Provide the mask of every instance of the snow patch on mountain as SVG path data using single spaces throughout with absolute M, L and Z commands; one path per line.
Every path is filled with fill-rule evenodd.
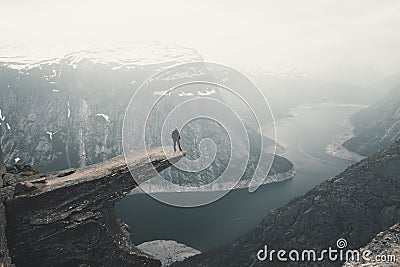
M 5 116 L 2 115 L 2 111 L 0 108 L 0 120 L 3 121 L 5 120 Z
M 190 92 L 188 93 L 186 93 L 182 91 L 182 92 L 177 95 L 182 96 L 193 96 L 194 94 Z
M 102 113 L 97 113 L 99 114 L 95 114 L 97 115 L 95 116 L 102 117 L 105 121 L 110 122 L 110 117 L 107 115 Z
M 171 91 L 169 90 L 163 90 L 159 91 L 156 91 L 152 94 L 154 95 L 158 95 L 162 96 L 167 95 L 171 95 Z
M 217 92 L 213 89 L 210 90 L 206 89 L 205 92 L 197 91 L 198 95 L 203 96 L 208 96 L 216 93 Z
M 47 131 L 46 134 L 49 135 L 50 140 L 53 140 L 53 135 L 57 133 L 58 131 L 55 132 Z
M 111 66 L 113 70 L 117 70 L 123 67 L 130 68 L 142 68 L 143 66 L 157 64 L 177 64 L 198 61 L 203 61 L 195 49 L 182 47 L 172 44 L 148 43 L 141 43 L 134 45 L 108 48 L 101 46 L 92 45 L 91 48 L 83 50 L 78 46 L 66 48 L 62 47 L 46 47 L 10 46 L 0 48 L 0 65 L 10 68 L 18 70 L 26 74 L 29 69 L 54 64 L 69 65 L 76 69 L 82 61 L 88 61 L 97 64 L 102 64 Z M 49 80 L 57 76 L 57 71 L 53 69 L 52 73 L 43 77 L 44 79 Z M 61 69 L 59 75 L 61 75 Z

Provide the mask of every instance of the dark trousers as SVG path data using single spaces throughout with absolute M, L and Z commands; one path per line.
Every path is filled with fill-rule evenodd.
M 174 151 L 176 151 L 176 144 L 178 144 L 178 147 L 180 151 L 182 151 L 180 143 L 180 142 L 179 138 L 178 140 L 173 140 L 174 142 Z

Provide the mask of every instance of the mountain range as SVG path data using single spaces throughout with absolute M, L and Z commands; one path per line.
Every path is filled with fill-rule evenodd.
M 343 172 L 323 182 L 305 194 L 297 197 L 284 206 L 269 212 L 261 223 L 253 230 L 245 234 L 232 243 L 211 251 L 190 258 L 180 263 L 175 263 L 174 266 L 324 266 L 341 266 L 345 261 L 330 261 L 326 258 L 319 262 L 279 262 L 275 257 L 275 261 L 260 261 L 257 257 L 257 252 L 267 246 L 269 251 L 282 249 L 288 251 L 295 249 L 299 251 L 313 249 L 318 252 L 329 247 L 337 248 L 337 240 L 344 239 L 348 242 L 346 249 L 358 249 L 365 246 L 370 249 L 376 254 L 383 251 L 391 251 L 397 255 L 396 249 L 399 245 L 396 234 L 398 226 L 390 227 L 398 222 L 400 217 L 400 149 L 400 140 L 397 129 L 396 122 L 400 105 L 398 91 L 392 91 L 388 96 L 353 116 L 352 120 L 356 124 L 355 137 L 347 141 L 347 147 L 360 149 L 367 158 L 350 166 Z M 349 262 L 347 266 L 361 266 L 356 263 Z M 388 236 L 385 242 L 381 239 L 384 235 Z M 387 266 L 397 266 L 395 262 Z M 380 232 L 381 234 L 372 240 Z
M 20 162 L 34 166 L 43 172 L 88 166 L 121 154 L 123 150 L 122 141 L 124 116 L 132 96 L 145 81 L 153 75 L 163 70 L 183 63 L 203 61 L 202 57 L 194 50 L 171 45 L 148 45 L 107 49 L 90 49 L 66 53 L 62 56 L 49 55 L 27 56 L 21 52 L 0 51 L 10 56 L 0 58 L 1 71 L 0 76 L 0 123 L 1 141 L 6 163 L 10 165 Z M 211 182 L 219 174 L 223 172 L 229 160 L 230 148 L 227 144 L 229 137 L 224 135 L 219 126 L 211 122 L 194 122 L 182 131 L 182 143 L 185 148 L 190 148 L 187 157 L 194 159 L 200 155 L 199 141 L 206 137 L 210 137 L 218 143 L 219 150 L 213 163 L 208 169 L 198 175 L 180 171 L 172 168 L 162 174 L 176 184 L 196 186 Z M 148 123 L 152 128 L 147 130 L 149 134 L 149 146 L 160 146 L 159 141 L 152 132 L 156 133 L 163 117 L 167 115 L 174 106 L 190 98 L 211 96 L 217 99 L 228 99 L 225 92 L 217 88 L 212 90 L 204 86 L 199 86 L 179 91 L 165 97 L 167 103 L 158 108 L 156 116 L 151 117 L 155 125 Z M 245 177 L 251 177 L 255 164 L 263 151 L 257 151 L 261 140 L 270 148 L 275 145 L 273 140 L 259 135 L 254 125 L 248 124 L 246 128 L 252 149 Z M 293 163 L 277 154 L 269 174 L 273 175 L 289 172 L 283 179 L 292 178 Z M 146 88 L 146 101 L 137 104 L 135 116 L 140 116 L 141 105 L 148 105 L 156 100 L 162 93 L 162 88 L 157 82 Z M 182 81 L 193 79 L 198 74 L 189 72 L 181 77 Z M 131 131 L 133 135 L 142 128 L 138 126 Z M 271 176 L 267 182 L 277 181 Z M 164 88 L 169 80 L 163 80 Z M 176 127 L 171 125 L 171 131 Z

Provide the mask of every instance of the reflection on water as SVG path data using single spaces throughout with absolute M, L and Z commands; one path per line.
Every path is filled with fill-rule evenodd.
M 223 198 L 206 206 L 195 208 L 182 208 L 172 207 L 161 203 L 146 195 L 139 195 L 127 196 L 117 204 L 117 213 L 132 229 L 132 240 L 136 245 L 145 241 L 161 239 L 174 240 L 200 250 L 205 251 L 232 241 L 237 237 L 255 227 L 270 210 L 282 206 L 296 196 L 304 193 L 326 179 L 339 173 L 353 162 L 326 155 L 325 149 L 328 145 L 343 129 L 342 122 L 352 114 L 361 109 L 357 106 L 331 105 L 318 105 L 316 106 L 298 108 L 292 111 L 296 116 L 284 120 L 277 124 L 277 141 L 287 149 L 281 154 L 294 163 L 298 175 L 292 180 L 263 186 L 255 192 L 250 194 L 247 189 L 240 189 L 232 191 Z M 171 198 L 193 199 L 198 194 L 213 194 L 211 193 L 165 193 Z

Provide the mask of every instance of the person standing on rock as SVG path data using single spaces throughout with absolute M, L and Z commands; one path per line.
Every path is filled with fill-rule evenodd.
M 172 137 L 174 146 L 174 150 L 176 153 L 176 144 L 178 144 L 178 147 L 181 152 L 182 150 L 180 143 L 180 134 L 178 130 L 178 128 L 174 128 L 176 129 L 172 132 Z

